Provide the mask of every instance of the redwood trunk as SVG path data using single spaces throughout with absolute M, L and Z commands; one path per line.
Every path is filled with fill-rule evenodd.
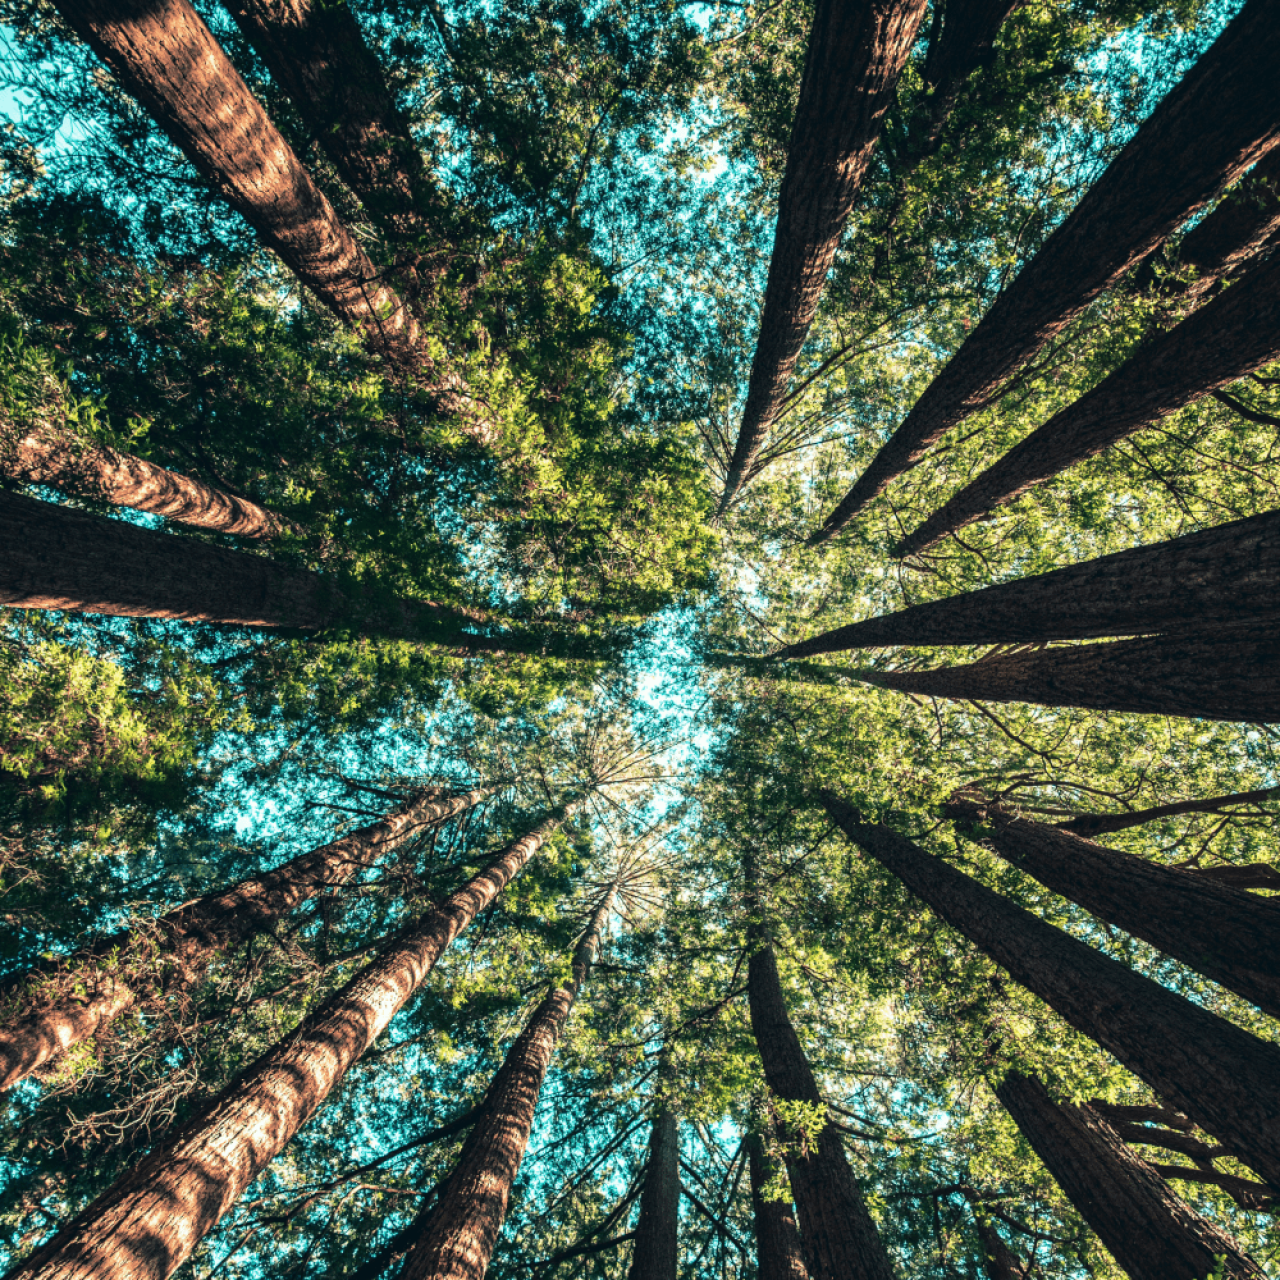
M 1106 1121 L 1087 1106 L 1056 1103 L 1037 1078 L 1010 1073 L 995 1092 L 1030 1144 L 1069 1199 L 1131 1280 L 1203 1280 L 1216 1273 L 1217 1257 L 1226 1258 L 1225 1276 L 1261 1280 L 1265 1273 L 1243 1252 L 1237 1242 L 1178 1198 L 1160 1176 L 1125 1145 Z
M 679 1129 L 676 1114 L 665 1102 L 660 1107 L 653 1121 L 629 1280 L 677 1280 L 678 1262 L 678 1221 L 680 1192 L 679 1163 Z
M 863 824 L 854 810 L 830 793 L 822 795 L 828 813 L 855 843 L 894 874 L 940 916 L 1078 1030 L 1095 1041 L 1259 1173 L 1274 1188 L 1280 1187 L 1280 1046 L 1264 1042 L 1048 924 L 881 825 Z
M 318 893 L 341 884 L 423 828 L 443 822 L 478 803 L 494 789 L 485 787 L 448 800 L 426 790 L 387 818 L 302 855 L 276 869 L 204 897 L 166 914 L 145 931 L 124 930 L 43 970 L 32 971 L 5 984 L 20 999 L 23 987 L 41 1003 L 39 983 L 63 977 L 62 987 L 74 976 L 76 986 L 87 983 L 89 989 L 80 995 L 63 993 L 0 1028 L 0 1092 L 36 1071 L 57 1054 L 90 1037 L 134 1003 L 132 968 L 141 963 L 144 973 L 154 975 L 155 958 L 150 949 L 172 956 L 185 976 L 201 973 L 216 953 L 246 940 Z
M 612 888 L 597 908 L 574 956 L 571 979 L 544 999 L 508 1053 L 485 1097 L 483 1116 L 470 1133 L 444 1191 L 432 1209 L 423 1234 L 408 1255 L 398 1280 L 482 1280 L 505 1216 L 511 1188 L 526 1149 L 540 1090 L 557 1044 L 578 993 L 594 961 L 614 894 Z
M 814 317 L 842 232 L 878 141 L 885 113 L 894 102 L 897 83 L 926 8 L 926 0 L 866 0 L 856 4 L 817 0 L 779 202 L 778 217 L 755 354 L 739 435 L 726 477 L 719 510 L 724 511 L 748 479 L 765 435 L 781 408 L 798 357 Z
M 748 1156 L 757 1253 L 758 1280 L 809 1280 L 804 1264 L 798 1228 L 791 1204 L 781 1200 L 766 1200 L 763 1195 L 773 1174 L 760 1137 L 753 1135 L 748 1138 Z
M 997 808 L 960 800 L 944 807 L 947 818 L 984 825 L 973 833 L 984 845 L 1049 888 L 1241 996 L 1273 1017 L 1280 1017 L 1280 912 L 1270 900 L 1189 872 L 1107 848 L 1062 829 L 1011 816 Z
M 1061 830 L 1088 837 L 1120 831 L 1168 817 L 1191 813 L 1214 813 L 1231 806 L 1262 803 L 1280 798 L 1280 788 L 1264 788 L 1246 792 L 1226 794 L 1214 797 L 1186 800 L 1134 811 L 1111 814 L 1082 814 L 1058 825 Z M 1262 887 L 1251 882 L 1259 876 L 1265 877 L 1268 884 L 1275 878 L 1275 871 L 1264 863 L 1247 866 L 1198 869 L 1193 874 L 1213 876 L 1229 883 L 1239 880 L 1250 880 L 1250 887 Z
M 989 1280 L 1025 1280 L 1026 1273 L 1018 1258 L 1008 1247 L 990 1222 L 975 1217 L 975 1226 L 982 1245 L 984 1270 Z
M 1186 631 L 1247 622 L 1280 622 L 1280 511 L 1273 511 L 1144 547 L 1139 547 L 847 625 L 785 647 L 776 657 L 788 659 L 857 648 L 891 646 L 998 644 Z
M 1217 630 L 1206 634 L 1174 635 L 992 655 L 973 664 L 917 671 L 863 672 L 859 677 L 886 688 L 945 698 L 1022 702 L 1258 723 L 1280 720 L 1280 628 L 1262 627 Z
M 239 1077 L 9 1275 L 8 1280 L 160 1280 L 177 1269 L 265 1167 L 321 1105 L 419 987 L 449 944 L 513 879 L 564 819 L 563 808 L 503 851 L 496 861 L 427 915 Z
M 1003 384 L 1102 293 L 1280 141 L 1280 115 L 1269 86 L 1280 50 L 1280 29 L 1269 0 L 1249 0 L 1212 46 L 1161 103 L 1083 199 L 996 302 L 921 397 L 901 426 L 813 537 L 819 543 L 834 535 L 899 474 L 911 468 L 946 430 L 996 399 Z

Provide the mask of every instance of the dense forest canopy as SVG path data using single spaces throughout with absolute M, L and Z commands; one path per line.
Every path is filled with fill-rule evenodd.
M 1280 254 L 1280 13 L 1257 0 L 0 0 L 0 1143 L 0 1250 L 10 1276 L 514 1280 L 1195 1280 L 1280 1276 L 1280 863 Z

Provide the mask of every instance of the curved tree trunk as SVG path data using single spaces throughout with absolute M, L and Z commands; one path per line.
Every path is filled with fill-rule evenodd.
M 842 233 L 880 134 L 884 116 L 894 100 L 897 84 L 926 8 L 926 0 L 864 0 L 856 4 L 817 0 L 781 191 L 776 231 L 748 392 L 738 439 L 731 458 L 719 507 L 723 513 L 748 479 L 766 433 L 779 412 L 798 357 L 814 317 Z
M 1280 140 L 1280 114 L 1269 86 L 1280 52 L 1280 31 L 1268 0 L 1249 0 L 1212 46 L 1161 103 L 1111 165 L 986 314 L 812 539 L 817 544 L 832 537 L 897 476 L 912 467 L 944 432 L 997 398 L 1001 386 L 1098 296 L 1255 163 Z
M 559 826 L 568 810 L 561 809 L 511 845 L 488 867 L 395 942 L 202 1109 L 11 1273 L 7 1280 L 159 1280 L 177 1269 L 256 1177 L 313 1114 L 424 981 L 442 953 L 478 912 L 489 905 Z
M 1190 813 L 1216 813 L 1227 807 L 1261 803 L 1280 799 L 1280 788 L 1264 788 L 1251 791 L 1175 802 L 1142 810 L 1110 814 L 1082 814 L 1057 825 L 1060 830 L 1091 838 L 1099 835 L 1121 831 L 1163 818 Z M 1266 887 L 1273 883 L 1280 889 L 1280 876 L 1267 864 L 1249 864 L 1198 869 L 1190 874 L 1218 879 L 1225 883 L 1246 882 L 1240 887 Z
M 1090 1037 L 1254 1169 L 1274 1189 L 1280 1189 L 1280 1047 L 1261 1040 L 1037 918 L 884 826 L 862 823 L 854 810 L 827 791 L 821 796 L 828 813 L 852 841 L 904 883 L 946 921 L 1080 1032 Z
M 341 884 L 420 831 L 466 811 L 497 788 L 487 787 L 446 799 L 435 789 L 424 790 L 383 820 L 306 853 L 273 870 L 213 893 L 166 914 L 145 928 L 121 931 L 52 965 L 6 980 L 6 1002 L 37 1005 L 0 1026 L 0 1092 L 37 1070 L 57 1054 L 90 1037 L 134 1003 L 134 974 L 153 980 L 162 956 L 169 957 L 187 983 L 202 973 L 216 953 L 243 942 L 313 896 Z M 56 993 L 51 999 L 40 990 L 49 984 Z
M 1086 1106 L 1056 1103 L 1039 1079 L 1014 1072 L 1009 1074 L 995 1092 L 1027 1140 L 1067 1196 L 1131 1280 L 1203 1280 L 1217 1273 L 1217 1257 L 1226 1258 L 1225 1277 L 1261 1280 L 1265 1273 L 1245 1254 L 1233 1238 L 1185 1204 L 1153 1169 L 1129 1150 L 1106 1121 Z
M 944 698 L 1023 702 L 1258 723 L 1280 721 L 1280 627 L 1225 628 L 1207 633 L 1175 635 L 996 654 L 971 664 L 915 671 L 859 672 L 858 677 L 881 687 Z
M 758 1280 L 809 1280 L 804 1264 L 798 1228 L 791 1204 L 781 1200 L 766 1200 L 764 1195 L 773 1173 L 759 1135 L 749 1135 L 748 1140 L 749 1171 L 757 1253 Z
M 678 1232 L 680 1187 L 679 1166 L 679 1128 L 676 1113 L 664 1102 L 659 1107 L 652 1124 L 639 1219 L 637 1225 L 629 1280 L 677 1280 L 678 1262 Z
M 1269 900 L 1195 874 L 1107 848 L 1058 828 L 1009 815 L 998 808 L 959 800 L 944 806 L 944 816 L 963 823 L 983 823 L 971 836 L 1049 888 L 1241 996 L 1273 1017 L 1280 1017 L 1280 910 Z

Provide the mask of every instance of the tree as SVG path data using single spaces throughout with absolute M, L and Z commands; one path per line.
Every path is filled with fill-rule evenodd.
M 675 1280 L 678 1264 L 678 1232 L 680 1189 L 679 1162 L 679 1123 L 675 1112 L 665 1101 L 659 1105 L 653 1120 L 645 1169 L 640 1211 L 629 1274 L 630 1280 Z
M 764 1144 L 757 1134 L 749 1139 L 748 1152 L 758 1268 L 761 1280 L 807 1280 L 799 1234 L 791 1204 L 784 1200 L 772 1198 L 772 1186 L 780 1171 L 779 1167 L 769 1160 Z

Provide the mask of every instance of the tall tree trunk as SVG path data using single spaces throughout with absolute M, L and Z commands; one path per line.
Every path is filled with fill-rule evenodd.
M 1134 1073 L 1233 1151 L 1274 1188 L 1280 1188 L 1280 1046 L 1264 1042 L 1037 918 L 882 825 L 868 824 L 831 792 L 821 795 L 828 813 L 854 843 L 889 870 L 945 920 L 1079 1031 L 1092 1038 Z
M 1223 628 L 1200 634 L 1164 636 L 990 655 L 972 664 L 915 671 L 859 672 L 858 677 L 885 688 L 948 698 L 1022 702 L 1258 723 L 1280 720 L 1280 627 Z
M 1280 788 L 1263 788 L 1246 792 L 1225 794 L 1213 797 L 1180 801 L 1141 810 L 1109 814 L 1083 814 L 1056 825 L 1061 830 L 1088 837 L 1117 832 L 1164 818 L 1189 813 L 1215 813 L 1225 808 L 1280 799 Z M 1201 875 L 1211 874 L 1227 883 L 1264 876 L 1268 884 L 1276 874 L 1266 863 L 1249 866 L 1198 869 L 1192 874 Z
M 1026 1273 L 1018 1258 L 1009 1248 L 991 1223 L 975 1216 L 975 1225 L 983 1250 L 983 1268 L 989 1280 L 1025 1280 Z
M 1280 620 L 1280 511 L 1272 511 L 1147 546 L 1139 547 L 850 624 L 787 646 L 774 657 L 788 659 L 863 647 L 1016 643 L 1203 630 L 1216 626 Z
M 1248 1000 L 1273 1017 L 1280 1017 L 1280 913 L 1272 902 L 1236 888 L 1108 848 L 1061 829 L 1010 815 L 997 806 L 956 799 L 943 808 L 946 817 L 967 824 L 983 824 L 971 835 L 1042 884 Z
M 750 1181 L 757 1251 L 757 1267 L 759 1280 L 809 1280 L 803 1259 L 799 1232 L 791 1204 L 786 1201 L 765 1199 L 765 1191 L 774 1174 L 759 1135 L 751 1135 L 747 1138 Z
M 817 0 L 779 202 L 777 226 L 743 418 L 719 505 L 723 513 L 748 479 L 768 429 L 780 411 L 797 360 L 814 317 L 842 233 L 878 141 L 885 113 L 895 100 L 896 85 L 926 8 L 926 0 L 864 0 L 856 4 Z
M 1166 1182 L 1124 1144 L 1105 1120 L 1086 1106 L 1056 1103 L 1038 1078 L 1010 1072 L 996 1090 L 997 1096 L 1069 1199 L 1131 1280 L 1202 1280 L 1215 1273 L 1216 1257 L 1226 1257 L 1225 1276 L 1261 1280 L 1265 1274 L 1227 1233 L 1206 1220 L 1176 1196 Z
M 423 1233 L 409 1253 L 399 1280 L 482 1280 L 504 1219 L 512 1185 L 526 1149 L 540 1090 L 561 1033 L 599 949 L 601 936 L 617 890 L 614 884 L 599 902 L 573 957 L 571 978 L 541 1002 L 512 1047 L 485 1096 L 483 1117 L 471 1131 L 440 1198 L 431 1210 Z
M 810 1147 L 802 1134 L 786 1132 L 788 1170 L 798 1212 L 805 1265 L 811 1280 L 892 1280 L 894 1270 L 865 1203 L 836 1125 L 828 1120 L 816 1144 Z M 749 853 L 744 860 L 749 927 L 748 994 L 751 1023 L 766 1081 L 772 1093 L 785 1101 L 824 1106 L 817 1082 L 787 1011 L 760 893 L 754 855 Z
M 1099 453 L 1125 437 L 1280 358 L 1280 257 L 1276 256 L 1246 273 L 1243 279 L 1166 332 L 1157 335 L 1091 391 L 1063 409 L 1007 452 L 911 532 L 894 550 L 900 556 L 916 554 L 1072 466 Z
M 1280 49 L 1280 33 L 1269 0 L 1249 0 L 1216 41 L 1165 98 L 1124 149 L 983 318 L 812 539 L 816 544 L 832 537 L 896 477 L 912 467 L 949 428 L 996 400 L 1003 384 L 1102 293 L 1280 141 L 1280 114 L 1268 86 Z
M 640 1208 L 629 1280 L 677 1280 L 678 1262 L 678 1225 L 680 1192 L 678 1119 L 674 1111 L 664 1100 L 659 1106 L 653 1120 Z
M 157 515 L 191 527 L 257 539 L 274 538 L 290 525 L 275 513 L 255 503 L 171 471 L 142 459 L 66 435 L 44 431 L 19 437 L 11 445 L 0 431 L 0 471 L 23 483 L 47 485 L 68 494 L 85 496 Z
M 412 836 L 469 809 L 497 789 L 491 786 L 446 799 L 436 789 L 424 790 L 382 820 L 308 852 L 279 867 L 171 911 L 141 930 L 123 930 L 54 963 L 6 981 L 5 1002 L 29 1007 L 0 1028 L 0 1092 L 39 1069 L 55 1055 L 92 1036 L 135 1002 L 135 974 L 152 981 L 165 956 L 187 983 L 200 975 L 218 952 L 240 944 L 315 895 L 342 884 Z
M 177 1269 L 261 1171 L 308 1120 L 419 987 L 449 944 L 511 881 L 564 820 L 567 810 L 561 807 L 528 834 L 508 846 L 493 863 L 410 929 L 203 1108 L 12 1272 L 7 1280 L 159 1280 Z

